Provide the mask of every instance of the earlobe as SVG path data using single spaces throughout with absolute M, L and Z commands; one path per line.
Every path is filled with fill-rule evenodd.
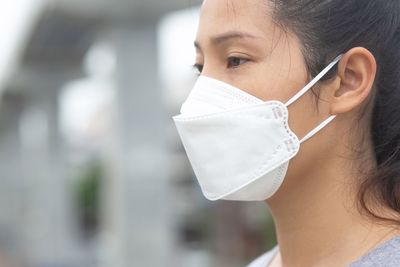
M 340 114 L 348 112 L 362 105 L 370 94 L 375 80 L 376 72 L 376 62 L 374 57 L 370 51 L 361 47 L 357 47 L 348 51 L 342 58 L 338 66 L 338 75 L 340 82 L 335 87 L 333 91 L 331 105 L 331 114 Z

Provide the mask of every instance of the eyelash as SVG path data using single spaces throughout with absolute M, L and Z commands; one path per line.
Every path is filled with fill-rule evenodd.
M 250 60 L 244 58 L 238 57 L 231 56 L 233 57 L 228 57 L 227 61 L 227 67 L 228 69 L 232 69 L 237 68 L 246 63 Z M 204 65 L 198 64 L 197 63 L 193 65 L 193 68 L 198 71 L 198 75 L 202 74 L 203 66 Z M 234 62 L 235 63 L 231 64 L 232 62 L 231 60 L 239 60 L 239 64 L 238 62 Z M 245 61 L 243 62 L 241 64 L 241 61 Z M 238 64 L 233 64 L 236 63 Z

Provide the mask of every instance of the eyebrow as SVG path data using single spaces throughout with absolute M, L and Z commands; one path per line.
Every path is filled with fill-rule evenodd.
M 213 43 L 215 45 L 219 45 L 232 39 L 243 39 L 247 38 L 256 39 L 260 38 L 258 37 L 246 32 L 235 31 L 231 31 L 231 32 L 224 33 L 211 38 L 211 43 Z M 202 50 L 201 47 L 200 43 L 197 41 L 196 42 L 195 40 L 194 45 L 197 49 Z

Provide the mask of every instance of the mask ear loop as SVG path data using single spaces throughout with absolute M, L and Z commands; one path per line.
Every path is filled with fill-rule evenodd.
M 342 57 L 342 54 L 338 56 L 326 67 L 313 79 L 302 89 L 291 98 L 285 105 L 287 107 L 297 100 L 301 97 L 317 83 Z M 308 140 L 328 124 L 334 119 L 335 119 L 336 115 L 332 115 L 332 116 L 325 120 L 316 127 L 300 140 L 300 144 Z
M 334 119 L 335 119 L 336 115 L 333 115 L 331 116 L 316 127 L 300 140 L 300 144 L 306 141 L 316 134 L 317 133 L 323 128 L 327 125 Z
M 340 55 L 337 57 L 326 67 L 313 79 L 302 89 L 291 98 L 285 105 L 287 107 L 297 100 L 301 97 L 309 90 L 326 74 L 342 57 L 342 55 Z

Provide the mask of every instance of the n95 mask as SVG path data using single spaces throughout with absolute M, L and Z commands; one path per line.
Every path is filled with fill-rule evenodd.
M 173 117 L 176 127 L 189 160 L 205 197 L 210 200 L 217 200 L 260 201 L 270 198 L 282 184 L 287 171 L 290 159 L 298 153 L 301 143 L 309 139 L 334 119 L 335 115 L 331 116 L 311 131 L 301 140 L 290 130 L 288 123 L 288 106 L 297 100 L 309 90 L 341 59 L 340 55 L 285 104 L 276 100 L 264 101 L 253 96 L 236 87 L 215 79 L 204 76 L 199 76 L 192 90 L 180 110 L 181 114 Z

